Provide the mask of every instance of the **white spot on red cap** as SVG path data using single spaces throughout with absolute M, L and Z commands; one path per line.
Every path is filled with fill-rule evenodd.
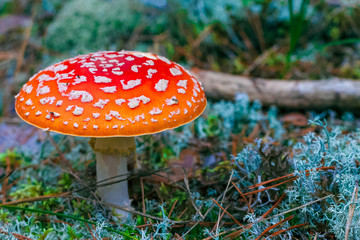
M 187 89 L 187 80 L 179 80 L 179 83 L 178 81 L 177 86 L 182 87 L 186 89 Z
M 109 120 L 108 121 L 112 119 L 112 118 L 111 114 L 105 114 L 105 120 Z
M 118 68 L 114 68 L 112 69 L 112 73 L 116 75 L 122 75 L 123 74 L 123 70 L 122 72 L 119 67 Z
M 41 104 L 44 104 L 42 105 L 49 103 L 50 105 L 54 103 L 55 99 L 55 97 L 46 97 L 44 98 L 43 98 L 39 100 Z
M 94 113 L 92 114 L 95 119 L 99 117 L 100 115 L 100 113 Z
M 50 92 L 50 90 L 49 86 L 44 86 L 37 89 L 37 96 L 46 94 Z
M 121 106 L 122 102 L 123 103 L 127 101 L 124 99 L 116 99 L 115 102 L 117 105 Z
M 112 93 L 116 92 L 116 86 L 111 86 L 107 87 L 99 88 L 102 90 L 106 93 Z
M 63 101 L 64 100 L 60 100 L 56 102 L 56 106 L 58 106 L 58 107 L 62 105 Z
M 119 120 L 123 120 L 125 119 L 121 118 L 121 116 L 119 112 L 111 110 L 110 112 L 110 116 L 111 115 L 117 119 Z
M 25 84 L 23 88 L 24 91 L 29 94 L 32 92 L 33 88 L 33 86 L 31 85 L 27 85 Z
M 24 103 L 29 106 L 33 104 L 32 100 L 30 99 L 29 99 Z
M 170 71 L 173 76 L 177 76 L 182 75 L 182 71 L 176 68 L 170 68 Z
M 116 129 L 118 128 L 118 125 L 115 125 L 111 128 Z
M 75 108 L 73 112 L 73 114 L 77 116 L 82 114 L 84 110 L 83 108 L 76 106 L 75 107 Z
M 65 125 L 68 125 L 68 121 L 63 121 L 64 126 Z
M 60 65 L 56 65 L 53 70 L 55 72 L 66 70 L 68 67 L 69 66 L 62 64 L 58 64 Z
M 192 105 L 191 102 L 187 100 L 187 104 L 191 109 Z
M 150 69 L 152 68 L 148 69 L 146 77 L 148 78 L 152 78 L 152 75 L 158 71 L 155 69 Z
M 71 84 L 74 85 L 79 84 L 83 82 L 87 82 L 87 80 L 86 76 L 78 76 L 73 80 L 75 81 Z
M 141 67 L 141 65 L 133 65 L 132 64 L 131 69 L 133 72 L 138 72 L 139 70 L 137 69 Z
M 167 89 L 168 83 L 169 81 L 164 79 L 160 79 L 155 85 L 155 89 L 158 91 L 165 91 Z
M 42 113 L 42 112 L 38 110 L 35 114 L 37 116 L 41 115 Z
M 69 100 L 78 99 L 81 95 L 81 102 L 85 103 L 90 102 L 93 100 L 93 97 L 89 92 L 85 91 L 80 91 L 72 90 L 69 95 Z
M 104 76 L 94 76 L 94 79 L 95 83 L 109 83 L 113 80 L 109 78 Z
M 135 52 L 130 52 L 128 53 L 135 55 L 133 56 L 141 57 L 139 58 L 145 57 L 156 60 L 156 58 L 153 54 L 149 53 L 139 52 L 133 51 Z
M 93 129 L 97 130 L 98 129 L 98 125 L 93 125 Z
M 130 56 L 129 56 L 125 58 L 125 60 L 130 61 L 132 61 L 136 59 Z
M 177 89 L 179 93 L 185 94 L 186 92 L 186 90 L 182 88 L 178 88 L 180 89 Z
M 141 101 L 142 101 L 144 105 L 145 104 L 149 102 L 150 100 L 150 98 L 145 97 L 147 96 L 141 95 L 143 96 L 133 98 L 128 100 L 128 106 L 131 108 L 135 108 L 139 106 L 140 102 Z
M 143 65 L 148 66 L 154 66 L 154 61 L 150 60 L 146 60 L 143 64 Z M 154 60 L 155 60 L 155 59 L 154 58 Z
M 43 74 L 39 76 L 38 79 L 40 82 L 45 81 L 53 80 L 55 79 L 46 74 Z
M 26 112 L 25 115 L 25 116 L 29 116 L 30 112 Z
M 76 123 L 75 123 L 72 125 L 76 128 L 78 128 L 79 125 Z
M 102 55 L 99 55 L 103 53 L 98 53 L 100 54 L 96 56 L 99 56 L 94 58 L 97 60 L 106 60 L 106 58 L 100 56 Z M 94 56 L 95 56 L 95 55 L 94 54 Z
M 89 122 L 91 119 L 89 117 L 83 120 L 85 122 Z
M 195 78 L 191 78 L 194 84 L 194 89 L 198 92 L 200 92 L 199 83 Z
M 140 121 L 140 119 L 145 119 L 145 117 L 144 112 L 143 114 L 135 116 L 135 120 L 138 121 Z
M 175 96 L 171 97 L 170 99 L 166 99 L 165 101 L 167 105 L 171 106 L 172 105 L 178 104 L 179 101 L 178 100 Z
M 68 89 L 69 83 L 61 82 L 58 81 L 57 83 L 59 92 L 64 92 Z
M 105 119 L 107 120 L 111 120 L 112 118 L 113 117 L 114 117 L 119 120 L 126 120 L 122 118 L 121 117 L 121 116 L 119 112 L 115 111 L 110 111 L 110 113 L 108 114 L 104 114 L 106 115 Z
M 169 115 L 169 118 L 172 118 L 174 114 L 175 115 L 181 114 L 180 113 L 180 109 L 176 109 L 175 111 L 171 111 Z
M 106 54 L 105 56 L 109 58 L 114 58 L 118 57 L 118 54 Z M 109 63 L 111 61 L 110 59 Z
M 74 106 L 75 105 L 69 105 L 66 109 L 66 111 L 70 111 Z
M 124 84 L 124 81 L 126 80 L 120 80 L 121 83 L 124 90 L 132 89 L 133 88 L 141 84 L 141 79 L 137 79 L 135 80 L 128 80 L 126 84 Z
M 151 118 L 150 121 L 153 122 L 157 122 L 159 121 L 153 118 Z
M 90 68 L 88 69 L 92 74 L 96 74 L 94 73 L 99 69 L 95 68 Z
M 95 63 L 93 62 L 83 62 L 81 66 L 79 67 L 81 68 L 86 67 L 87 68 L 91 67 L 95 67 Z
M 106 104 L 111 100 L 107 99 L 99 99 L 98 102 L 97 102 L 94 104 L 92 105 L 95 107 L 99 107 L 99 108 L 103 109 Z
M 163 112 L 162 111 L 162 110 L 158 109 L 160 108 L 155 108 L 155 106 L 149 113 L 152 115 L 157 115 Z
M 194 89 L 198 92 L 200 93 L 201 90 L 200 89 L 198 86 L 199 85 L 194 85 Z

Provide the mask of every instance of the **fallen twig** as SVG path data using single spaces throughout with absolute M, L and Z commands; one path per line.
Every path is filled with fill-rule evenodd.
M 268 190 L 283 184 L 296 180 L 296 179 L 300 177 L 295 177 L 290 179 L 289 179 L 279 183 L 263 188 L 250 192 L 244 193 L 242 194 L 245 196 L 252 194 L 258 193 L 264 191 Z
M 293 218 L 294 218 L 294 216 L 290 216 L 273 225 L 265 229 L 255 240 L 258 240 L 268 232 L 281 224 L 290 220 Z
M 252 208 L 251 207 L 250 203 L 248 202 L 246 198 L 242 192 L 233 181 L 232 183 L 233 185 L 240 194 L 241 196 L 244 200 L 247 205 L 250 212 L 252 213 L 254 212 Z
M 193 69 L 193 71 L 203 85 L 208 98 L 219 99 L 226 99 L 233 100 L 237 93 L 246 93 L 250 100 L 260 100 L 265 106 L 274 105 L 281 107 L 295 109 L 327 109 L 331 108 L 348 109 L 355 109 L 360 107 L 360 101 L 358 101 L 360 94 L 360 82 L 356 80 L 336 78 L 317 80 L 291 80 L 269 79 L 247 77 L 197 69 Z
M 350 202 L 348 216 L 346 224 L 345 235 L 345 240 L 348 240 L 351 224 L 353 217 L 355 209 L 355 201 L 357 200 L 358 194 L 358 184 L 356 183 Z
M 212 198 L 209 198 L 220 208 L 229 216 L 234 220 L 234 222 L 240 226 L 243 226 L 239 221 L 228 212 L 227 211 L 227 210 L 222 207 L 217 201 Z
M 276 236 L 289 230 L 297 228 L 308 225 L 308 223 L 301 223 L 303 224 L 298 224 L 290 227 L 286 229 L 277 231 L 278 232 L 275 232 L 268 237 L 271 238 L 272 238 Z M 317 238 L 313 239 L 316 240 L 316 239 Z
M 270 180 L 264 181 L 260 183 L 255 184 L 247 188 L 252 189 L 261 186 L 265 185 L 266 184 L 286 178 L 295 176 L 295 174 L 293 173 L 291 174 L 290 174 L 276 178 Z M 320 167 L 313 169 L 315 170 L 309 170 L 301 171 L 298 173 L 309 173 L 311 171 L 322 171 L 331 170 L 335 170 L 335 166 L 330 166 L 328 167 Z

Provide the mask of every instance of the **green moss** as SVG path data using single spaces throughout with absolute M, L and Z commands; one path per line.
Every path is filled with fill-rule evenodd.
M 137 0 L 131 1 L 123 0 L 111 1 L 95 0 L 88 0 L 85 2 L 82 0 L 74 0 L 68 2 L 61 10 L 53 23 L 49 26 L 45 41 L 45 45 L 54 50 L 61 52 L 71 52 L 75 54 L 103 50 L 117 49 L 120 44 L 131 35 L 134 28 L 141 18 L 142 5 Z

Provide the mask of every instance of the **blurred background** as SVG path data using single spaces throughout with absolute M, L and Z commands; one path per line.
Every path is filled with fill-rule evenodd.
M 360 79 L 360 6 L 356 0 L 198 0 L 29 0 L 0 0 L 0 116 L 14 116 L 13 97 L 22 85 L 30 76 L 46 66 L 75 55 L 103 50 L 129 50 L 148 51 L 165 56 L 190 68 L 197 68 L 255 77 L 290 80 L 295 79 L 325 79 L 333 76 Z

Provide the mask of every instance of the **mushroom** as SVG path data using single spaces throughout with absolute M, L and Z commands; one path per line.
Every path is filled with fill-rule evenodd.
M 127 179 L 128 172 L 127 165 L 128 161 L 135 161 L 136 153 L 135 136 L 151 134 L 180 126 L 192 121 L 202 113 L 206 105 L 206 97 L 201 85 L 192 74 L 181 66 L 163 57 L 154 54 L 131 51 L 114 52 L 110 51 L 103 51 L 75 57 L 50 66 L 36 74 L 24 85 L 16 98 L 15 108 L 18 115 L 26 122 L 39 128 L 68 135 L 87 137 L 92 137 L 90 143 L 96 154 L 96 161 L 97 181 L 104 183 L 114 181 L 115 176 L 124 181 L 102 187 L 97 190 L 103 201 L 123 207 L 130 208 Z

